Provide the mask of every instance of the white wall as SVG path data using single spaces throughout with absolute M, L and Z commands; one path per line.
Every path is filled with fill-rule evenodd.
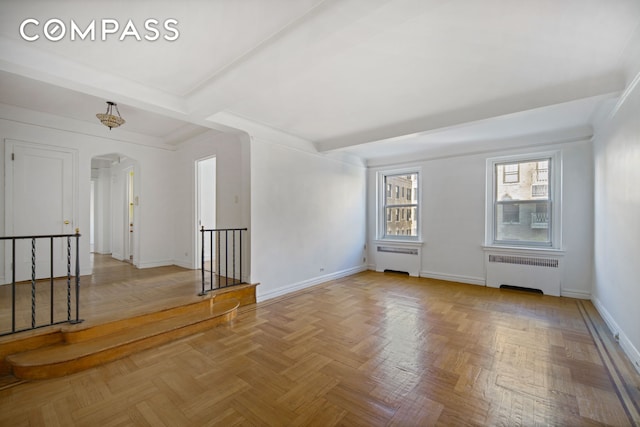
M 640 215 L 640 73 L 622 97 L 622 101 L 611 120 L 596 134 L 594 146 L 595 172 L 595 255 L 593 301 L 614 334 L 618 332 L 621 345 L 640 372 L 640 311 L 637 306 L 640 298 Z
M 563 295 L 589 298 L 591 294 L 591 269 L 586 267 L 592 265 L 593 208 L 592 147 L 589 141 L 575 143 L 468 155 L 429 159 L 417 162 L 370 168 L 368 175 L 368 231 L 370 268 L 374 268 L 375 256 L 373 243 L 376 237 L 376 173 L 381 170 L 420 167 L 422 171 L 422 182 L 421 223 L 423 241 L 421 276 L 484 285 L 485 279 L 483 246 L 485 233 L 485 202 L 486 162 L 487 158 L 556 149 L 563 149 L 563 247 L 566 251 L 563 284 Z
M 364 254 L 366 206 L 365 200 L 366 168 L 310 152 L 298 150 L 263 139 L 255 138 L 251 142 L 251 196 L 252 282 L 260 282 L 257 292 L 259 301 L 365 269 L 363 258 Z

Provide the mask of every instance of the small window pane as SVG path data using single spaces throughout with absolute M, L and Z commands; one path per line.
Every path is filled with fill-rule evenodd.
M 507 202 L 499 202 L 496 207 L 496 240 L 501 241 L 550 243 L 550 229 L 549 225 L 550 213 L 550 203 L 545 201 L 543 202 L 527 202 L 523 203 Z

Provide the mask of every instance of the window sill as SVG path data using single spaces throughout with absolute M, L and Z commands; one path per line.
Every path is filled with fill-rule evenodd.
M 373 244 L 381 244 L 393 246 L 399 246 L 420 247 L 425 243 L 421 240 L 415 240 L 393 239 L 376 239 Z
M 525 255 L 544 255 L 561 257 L 565 255 L 565 251 L 561 249 L 544 247 L 520 246 L 513 246 L 491 245 L 483 245 L 482 247 L 485 252 L 504 253 L 517 253 Z

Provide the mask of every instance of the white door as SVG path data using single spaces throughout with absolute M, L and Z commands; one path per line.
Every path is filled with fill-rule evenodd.
M 7 184 L 6 199 L 7 214 L 6 221 L 6 234 L 15 236 L 63 234 L 74 234 L 74 155 L 72 151 L 8 140 L 6 144 L 5 160 Z M 16 280 L 27 280 L 31 278 L 32 254 L 30 239 L 16 243 Z M 50 277 L 50 240 L 37 239 L 36 248 L 36 278 Z M 66 239 L 56 239 L 54 243 L 54 276 L 65 276 L 67 255 Z M 6 252 L 7 256 L 5 281 L 11 281 L 11 253 L 10 246 Z M 75 242 L 72 241 L 72 250 L 75 255 Z

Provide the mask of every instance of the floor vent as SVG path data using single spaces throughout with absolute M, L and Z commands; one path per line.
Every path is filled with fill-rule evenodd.
M 543 267 L 558 268 L 559 264 L 558 259 L 554 259 L 531 257 L 512 256 L 498 255 L 489 255 L 489 263 L 500 263 L 513 264 L 533 266 Z
M 502 284 L 504 285 L 500 285 L 500 289 L 505 289 L 510 290 L 521 291 L 531 293 L 539 294 L 543 294 L 543 291 L 539 289 L 530 288 L 515 286 L 508 285 Z
M 396 274 L 407 275 L 408 277 L 409 273 L 405 271 L 392 270 L 390 269 L 385 269 L 384 272 L 385 273 L 391 273 Z

